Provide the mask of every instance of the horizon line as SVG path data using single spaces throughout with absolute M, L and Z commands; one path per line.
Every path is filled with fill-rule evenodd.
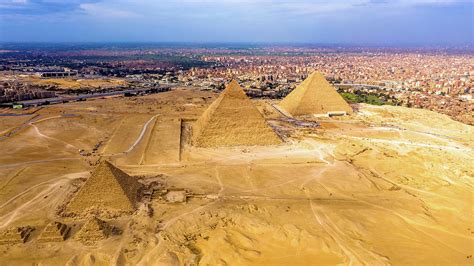
M 121 44 L 174 44 L 197 45 L 299 45 L 328 46 L 363 47 L 400 47 L 415 48 L 422 47 L 431 48 L 440 47 L 444 48 L 455 47 L 474 47 L 474 43 L 461 43 L 457 44 L 439 43 L 419 43 L 415 42 L 411 43 L 410 42 L 390 43 L 360 43 L 356 42 L 352 43 L 346 42 L 321 42 L 299 41 L 4 41 L 0 40 L 0 45 L 13 45 L 17 44 L 22 45 L 59 44 Z

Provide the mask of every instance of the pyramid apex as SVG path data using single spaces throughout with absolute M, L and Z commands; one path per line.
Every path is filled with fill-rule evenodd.
M 113 232 L 114 228 L 106 222 L 97 218 L 98 217 L 93 217 L 85 222 L 83 226 L 76 235 L 76 239 L 82 242 L 87 245 L 94 245 L 98 241 L 104 240 L 110 236 Z
M 323 74 L 319 71 L 314 71 L 299 85 L 288 95 L 280 102 L 279 106 L 292 115 L 296 116 L 303 115 L 324 114 L 328 114 L 331 112 L 339 112 L 352 113 L 352 109 L 338 93 L 336 89 L 328 82 Z
M 247 98 L 247 97 L 244 91 L 237 81 L 235 79 L 228 83 L 223 93 L 224 96 L 230 96 L 240 98 Z
M 104 160 L 100 162 L 99 165 L 99 166 L 102 165 L 108 166 L 110 168 L 115 168 L 119 169 L 110 161 L 108 160 Z
M 99 163 L 85 183 L 68 204 L 66 212 L 80 214 L 91 209 L 97 209 L 112 212 L 133 212 L 136 207 L 135 205 L 138 199 L 138 193 L 140 185 L 137 179 L 130 176 L 107 160 L 104 160 Z
M 236 80 L 232 80 L 221 94 L 206 110 L 196 122 L 193 127 L 193 144 L 202 147 L 232 146 L 249 145 L 269 145 L 281 143 L 281 140 L 273 130 L 266 122 L 264 118 L 257 108 L 247 96 L 242 88 Z
M 64 241 L 68 236 L 68 234 L 71 228 L 68 226 L 60 222 L 52 221 L 54 222 L 49 223 L 43 231 L 38 238 L 39 243 L 40 242 L 57 242 Z
M 315 71 L 311 73 L 308 78 L 324 78 L 325 80 L 325 75 L 321 72 L 319 71 Z
M 107 160 L 100 160 L 99 163 L 99 165 L 113 165 L 111 161 Z
M 91 218 L 86 221 L 86 225 L 87 224 L 91 225 L 96 226 L 100 225 L 105 224 L 105 221 L 104 221 L 96 216 L 92 216 Z

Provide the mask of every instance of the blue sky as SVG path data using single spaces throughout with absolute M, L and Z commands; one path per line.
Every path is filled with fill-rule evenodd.
M 274 42 L 396 45 L 400 44 L 445 45 L 473 44 L 474 0 L 266 0 L 72 0 L 0 0 L 0 41 L 39 42 L 229 42 Z

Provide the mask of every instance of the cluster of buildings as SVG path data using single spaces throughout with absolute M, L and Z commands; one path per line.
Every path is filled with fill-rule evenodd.
M 23 83 L 15 82 L 0 82 L 0 103 L 14 102 L 21 101 L 37 99 L 51 98 L 56 97 L 56 93 L 52 91 L 48 91 L 44 86 L 37 86 Z
M 39 73 L 42 78 L 75 76 L 83 78 L 120 77 L 127 80 L 132 87 L 155 87 L 159 84 L 196 87 L 202 89 L 222 91 L 226 82 L 237 78 L 247 94 L 252 97 L 283 98 L 288 94 L 312 72 L 317 69 L 342 92 L 365 94 L 379 97 L 386 103 L 434 110 L 451 116 L 455 119 L 472 124 L 474 121 L 466 121 L 467 114 L 473 111 L 474 75 L 474 56 L 471 51 L 414 49 L 333 47 L 292 47 L 264 46 L 255 48 L 249 47 L 232 48 L 218 47 L 201 47 L 153 48 L 130 50 L 84 50 L 52 53 L 47 56 L 22 58 L 8 57 L 0 60 L 0 68 L 11 73 Z M 35 90 L 36 93 L 21 91 L 18 97 L 8 97 L 16 100 L 43 97 L 44 91 Z
M 222 67 L 208 68 L 193 68 L 179 75 L 179 80 L 188 85 L 214 88 L 218 86 L 225 80 L 232 78 L 239 78 L 248 94 L 252 96 L 262 96 L 279 98 L 285 96 L 313 70 L 319 70 L 341 91 L 365 93 L 383 98 L 393 104 L 432 110 L 449 115 L 456 119 L 470 124 L 474 123 L 467 114 L 474 112 L 474 102 L 472 98 L 474 91 L 474 72 L 473 55 L 465 54 L 402 53 L 324 53 L 313 55 L 232 55 L 204 56 L 203 60 L 216 62 Z
M 472 62 L 474 56 L 464 55 L 401 54 L 372 53 L 354 54 L 335 54 L 325 54 L 306 56 L 277 56 L 273 55 L 257 56 L 203 56 L 204 60 L 219 62 L 223 66 L 219 68 L 193 69 L 187 73 L 190 78 L 224 77 L 228 78 L 237 76 L 241 79 L 253 81 L 257 87 L 269 81 L 280 83 L 299 81 L 306 75 L 315 69 L 322 71 L 327 77 L 338 83 L 353 84 L 365 84 L 382 86 L 390 88 L 419 91 L 428 93 L 455 96 L 468 94 L 472 93 L 474 66 Z

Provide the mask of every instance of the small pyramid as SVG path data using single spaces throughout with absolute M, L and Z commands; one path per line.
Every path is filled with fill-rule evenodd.
M 94 244 L 95 242 L 103 240 L 109 237 L 112 233 L 113 227 L 104 221 L 94 217 L 87 221 L 76 235 L 76 239 L 86 244 Z
M 234 79 L 220 95 L 208 108 L 195 123 L 193 127 L 193 145 L 201 147 L 235 146 L 256 145 L 269 145 L 280 144 L 281 140 L 267 123 L 264 118 L 236 81 Z
M 107 161 L 102 161 L 79 191 L 67 206 L 66 208 L 66 212 L 79 214 L 91 209 L 94 209 L 102 211 L 108 211 L 113 213 L 132 212 L 136 209 L 136 204 L 140 185 L 136 178 L 130 176 Z
M 67 237 L 70 230 L 70 229 L 71 228 L 66 225 L 59 222 L 51 222 L 43 231 L 38 238 L 38 242 L 60 242 L 64 241 Z
M 289 113 L 294 116 L 321 114 L 326 114 L 329 112 L 345 112 L 349 114 L 353 112 L 352 108 L 349 105 L 329 82 L 325 78 L 320 72 L 314 72 L 288 95 L 280 102 L 279 106 Z
M 33 228 L 29 226 L 24 226 L 26 227 L 16 227 L 8 229 L 2 233 L 0 235 L 0 244 L 16 244 L 25 243 L 30 235 L 34 228 Z

